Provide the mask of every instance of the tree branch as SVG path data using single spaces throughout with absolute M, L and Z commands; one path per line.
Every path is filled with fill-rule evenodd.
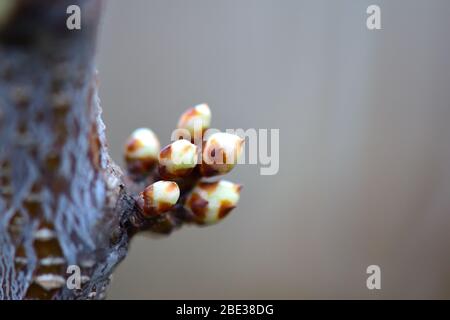
M 97 29 L 102 5 L 100 0 L 44 0 L 40 1 L 18 0 L 0 7 L 0 299 L 103 299 L 113 270 L 125 256 L 131 237 L 141 230 L 167 234 L 185 223 L 204 224 L 219 221 L 234 207 L 237 199 L 224 201 L 218 192 L 234 190 L 238 196 L 239 186 L 221 183 L 209 184 L 200 182 L 202 176 L 226 172 L 214 166 L 205 171 L 202 163 L 168 178 L 179 188 L 179 195 L 171 205 L 164 207 L 158 197 L 169 199 L 169 193 L 158 193 L 156 182 L 170 171 L 156 159 L 151 164 L 138 157 L 128 157 L 127 175 L 111 160 L 106 147 L 105 127 L 101 119 L 101 110 L 97 93 L 97 76 L 93 62 Z M 66 7 L 77 3 L 82 9 L 82 30 L 71 31 L 66 28 Z M 67 268 L 72 265 L 79 266 L 81 273 L 81 287 L 74 289 L 67 287 Z M 214 196 L 218 203 L 208 202 L 208 196 Z

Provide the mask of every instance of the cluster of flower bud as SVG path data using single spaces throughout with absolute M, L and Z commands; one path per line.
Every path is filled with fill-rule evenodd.
M 184 130 L 186 138 L 178 139 L 161 149 L 159 140 L 151 129 L 141 128 L 134 131 L 126 142 L 125 151 L 125 159 L 128 171 L 133 177 L 141 180 L 150 176 L 155 182 L 146 187 L 138 196 L 137 202 L 144 216 L 151 217 L 169 213 L 178 203 L 191 213 L 192 222 L 203 225 L 217 222 L 224 218 L 238 203 L 241 186 L 224 180 L 213 182 L 202 182 L 200 178 L 223 175 L 231 171 L 237 163 L 242 153 L 243 144 L 244 140 L 236 135 L 220 132 L 212 134 L 206 138 L 211 121 L 211 112 L 207 104 L 199 104 L 183 113 L 178 122 L 177 130 Z M 187 190 L 180 190 L 180 186 L 190 185 Z M 193 181 L 193 184 L 183 184 L 182 181 Z M 202 138 L 198 144 L 197 137 Z

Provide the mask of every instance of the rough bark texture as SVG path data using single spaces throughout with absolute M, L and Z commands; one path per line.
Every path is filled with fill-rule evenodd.
M 134 199 L 126 193 L 121 171 L 111 160 L 106 149 L 104 130 L 97 91 L 97 80 L 93 61 L 97 26 L 101 9 L 101 2 L 96 0 L 63 1 L 59 0 L 31 1 L 24 0 L 15 2 L 0 27 L 0 299 L 85 298 L 103 298 L 112 270 L 126 255 L 129 234 L 126 227 L 128 219 L 136 211 Z M 81 31 L 69 31 L 66 27 L 66 7 L 76 3 L 82 8 L 83 22 Z M 69 265 L 81 266 L 82 286 L 81 290 L 69 290 L 62 281 L 68 276 L 66 270 Z

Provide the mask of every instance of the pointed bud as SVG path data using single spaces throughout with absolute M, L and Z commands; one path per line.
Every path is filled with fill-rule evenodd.
M 189 209 L 193 213 L 195 221 L 199 224 L 213 224 L 224 218 L 233 208 L 235 208 L 239 199 L 240 195 L 241 186 L 224 180 L 216 182 L 202 182 L 197 185 L 189 195 L 186 201 L 185 207 Z
M 183 177 L 191 173 L 197 162 L 197 146 L 186 140 L 180 139 L 167 146 L 160 152 L 159 157 L 159 170 L 162 177 L 167 179 L 174 178 Z
M 147 187 L 140 194 L 138 203 L 141 208 L 144 215 L 147 216 L 154 216 L 171 210 L 178 200 L 180 195 L 180 191 L 178 186 L 175 182 L 169 181 L 158 181 Z
M 227 133 L 220 132 L 214 134 L 209 137 L 204 145 L 202 153 L 202 163 L 200 169 L 201 175 L 207 177 L 225 174 L 232 170 L 242 154 L 242 149 L 244 141 L 243 139 L 236 135 Z
M 129 171 L 135 173 L 145 173 L 151 171 L 151 170 L 157 162 L 160 149 L 160 144 L 158 139 L 151 129 L 143 128 L 139 128 L 132 133 L 125 144 L 125 158 L 127 165 Z
M 191 140 L 193 141 L 196 134 L 201 136 L 205 130 L 209 128 L 211 121 L 211 112 L 209 106 L 206 104 L 199 104 L 194 107 L 190 108 L 185 112 L 181 116 L 178 123 L 178 128 L 188 130 L 191 136 Z

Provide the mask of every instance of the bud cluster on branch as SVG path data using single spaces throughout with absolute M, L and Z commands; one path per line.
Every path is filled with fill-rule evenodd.
M 207 183 L 201 179 L 223 175 L 231 171 L 237 163 L 242 152 L 244 139 L 232 134 L 219 132 L 206 136 L 211 123 L 211 112 L 208 104 L 200 104 L 189 109 L 182 114 L 178 122 L 177 133 L 182 133 L 179 139 L 161 149 L 159 140 L 151 129 L 145 128 L 136 129 L 127 140 L 125 147 L 125 160 L 129 179 L 137 186 L 136 201 L 139 209 L 137 214 L 131 217 L 131 222 L 136 231 L 147 230 L 159 233 L 167 233 L 184 223 L 192 223 L 200 225 L 213 224 L 223 219 L 237 204 L 241 189 L 240 185 L 224 180 Z
M 126 170 L 122 170 L 111 158 L 108 152 L 98 93 L 98 79 L 94 61 L 97 27 L 104 3 L 100 0 L 60 0 L 56 1 L 0 0 L 0 230 L 0 299 L 104 299 L 115 267 L 125 258 L 132 235 L 140 231 L 166 234 L 186 223 L 200 225 L 213 224 L 224 218 L 238 203 L 241 186 L 222 180 L 207 183 L 204 179 L 226 174 L 235 166 L 242 151 L 243 140 L 236 136 L 223 133 L 206 134 L 211 122 L 211 111 L 205 103 L 186 111 L 179 119 L 176 140 L 162 149 L 157 137 L 149 128 L 136 129 L 126 142 L 124 151 Z M 66 29 L 67 7 L 75 5 L 82 9 L 85 17 L 81 30 Z

